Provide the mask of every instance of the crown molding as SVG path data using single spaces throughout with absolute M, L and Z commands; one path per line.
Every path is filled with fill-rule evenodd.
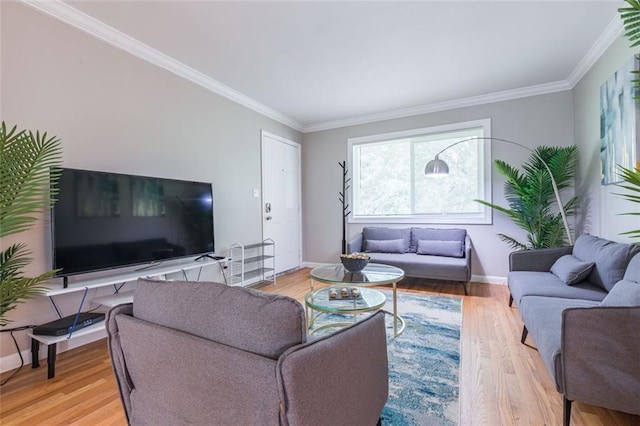
M 304 125 L 281 113 L 164 54 L 86 14 L 59 0 L 19 0 L 20 2 L 55 18 L 115 47 L 188 80 L 206 89 L 296 130 L 306 133 L 419 115 L 443 111 L 569 90 L 573 88 L 617 38 L 623 34 L 622 21 L 617 16 L 612 20 L 566 80 L 476 96 L 361 116 Z
M 296 130 L 302 131 L 303 125 L 279 112 L 235 90 L 176 60 L 82 12 L 59 0 L 40 1 L 36 0 L 19 0 L 24 4 L 53 17 L 115 47 L 190 81 L 206 89 Z
M 381 121 L 401 118 L 437 112 L 459 108 L 467 107 L 515 99 L 570 90 L 571 88 L 566 80 L 557 82 L 549 83 L 493 93 L 458 99 L 454 100 L 385 112 L 313 124 L 304 126 L 302 131 L 306 133 L 332 129 Z
M 612 44 L 615 41 L 623 34 L 624 30 L 622 21 L 618 15 L 616 15 L 601 34 L 588 51 L 569 76 L 567 80 L 572 89 L 584 76 Z

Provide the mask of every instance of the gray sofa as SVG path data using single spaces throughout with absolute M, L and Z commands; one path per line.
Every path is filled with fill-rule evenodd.
M 585 234 L 579 237 L 573 247 L 520 251 L 511 254 L 508 284 L 511 295 L 509 303 L 516 302 L 524 325 L 521 341 L 525 343 L 527 336 L 531 336 L 558 391 L 564 398 L 564 424 L 569 426 L 572 400 L 640 415 L 640 246 L 618 243 Z
M 471 241 L 465 229 L 402 228 L 364 227 L 363 232 L 354 236 L 348 243 L 348 252 L 365 252 L 371 257 L 371 262 L 395 266 L 404 270 L 406 276 L 413 277 L 456 281 L 462 283 L 465 295 L 467 292 L 466 284 L 471 278 L 471 256 L 472 248 Z
M 388 397 L 388 367 L 384 315 L 381 311 L 351 326 L 308 342 L 303 308 L 296 300 L 283 296 L 215 283 L 138 280 L 133 303 L 114 307 L 107 316 L 108 347 L 128 423 L 132 425 L 232 424 L 243 425 L 376 425 Z

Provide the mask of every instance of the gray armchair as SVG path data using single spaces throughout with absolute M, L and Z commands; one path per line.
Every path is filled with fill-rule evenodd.
M 328 336 L 308 341 L 303 308 L 298 302 L 288 297 L 214 283 L 138 280 L 133 303 L 114 307 L 107 316 L 108 346 L 122 401 L 129 424 L 138 425 L 178 424 L 309 425 L 376 425 L 388 397 L 388 371 L 384 314 L 379 312 L 362 321 Z

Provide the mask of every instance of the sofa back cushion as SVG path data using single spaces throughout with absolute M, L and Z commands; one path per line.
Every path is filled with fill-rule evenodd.
M 640 246 L 614 242 L 586 234 L 580 236 L 577 240 L 573 250 L 573 255 L 582 261 L 591 262 L 595 262 L 595 266 L 587 279 L 594 284 L 608 291 L 610 291 L 616 283 L 622 279 L 628 266 L 630 261 L 636 253 L 640 252 Z
M 448 229 L 426 228 L 420 228 L 414 227 L 410 229 L 411 233 L 411 240 L 409 250 L 411 252 L 417 252 L 418 246 L 418 242 L 422 240 L 449 241 L 459 241 L 462 245 L 463 252 L 465 248 L 466 229 L 454 228 Z
M 169 281 L 156 281 L 139 279 L 134 293 L 133 312 L 134 317 L 166 327 L 181 331 L 259 355 L 276 359 L 288 348 L 306 341 L 305 314 L 301 304 L 292 298 L 240 287 L 229 287 L 223 284 L 207 282 Z
M 405 253 L 406 248 L 404 239 L 386 240 L 373 240 L 369 239 L 371 240 L 366 240 L 365 247 L 365 252 L 390 253 Z
M 640 283 L 640 253 L 636 253 L 629 263 L 625 272 L 623 279 L 629 281 L 634 281 Z
M 417 254 L 424 255 L 429 255 L 453 257 L 460 258 L 464 257 L 463 243 L 459 241 L 448 241 L 426 240 L 418 240 Z
M 640 306 L 640 283 L 632 281 L 622 280 L 616 284 L 602 301 L 600 306 Z
M 603 247 L 611 243 L 611 241 L 600 238 L 587 234 L 581 234 L 576 240 L 574 245 L 572 254 L 574 256 L 582 261 L 589 262 L 595 262 L 598 254 Z
M 607 291 L 611 290 L 616 283 L 622 279 L 630 261 L 640 248 L 640 246 L 631 245 L 620 243 L 611 243 L 603 248 L 596 259 L 596 264 L 593 271 L 589 276 L 589 280 L 593 283 L 602 287 Z
M 363 246 L 365 251 L 373 251 L 368 249 L 368 240 L 380 241 L 389 240 L 395 240 L 402 239 L 402 252 L 409 252 L 411 233 L 411 228 L 397 228 L 375 227 L 363 227 Z

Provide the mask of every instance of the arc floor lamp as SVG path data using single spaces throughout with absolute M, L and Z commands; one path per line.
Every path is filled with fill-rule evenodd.
M 561 200 L 556 181 L 547 163 L 532 149 L 522 144 L 505 139 L 489 137 L 474 137 L 461 140 L 450 145 L 438 152 L 433 159 L 426 164 L 424 173 L 428 176 L 445 176 L 449 174 L 449 168 L 446 162 L 440 159 L 439 155 L 445 151 L 459 144 L 476 140 L 489 140 L 502 142 L 520 147 L 532 153 L 545 167 L 549 174 L 555 196 L 562 219 L 569 244 L 573 246 L 570 230 L 567 219 L 565 210 Z

